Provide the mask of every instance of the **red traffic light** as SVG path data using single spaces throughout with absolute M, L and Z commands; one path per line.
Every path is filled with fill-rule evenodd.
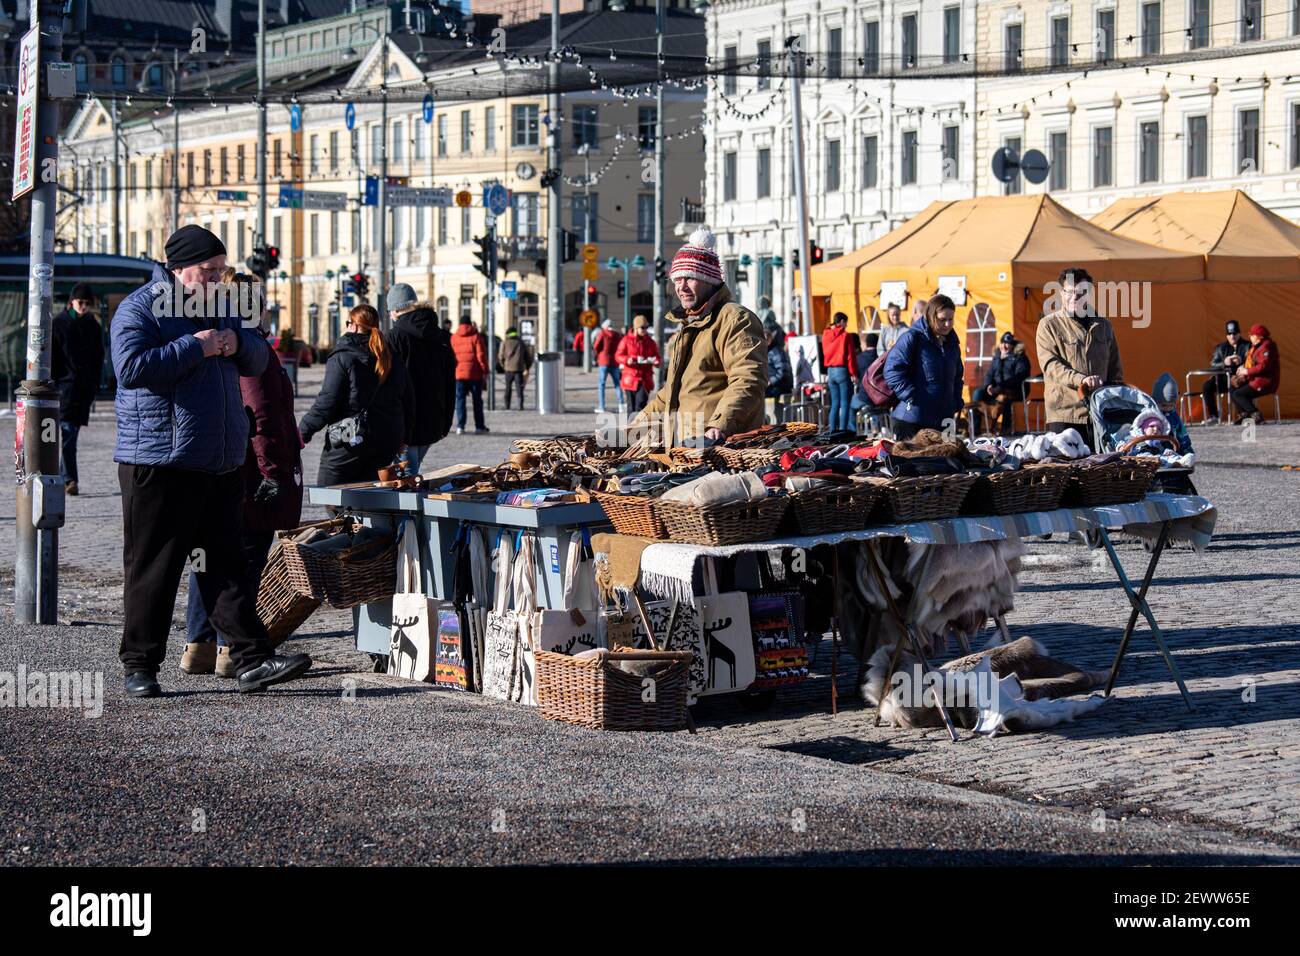
M 597 295 L 597 289 L 594 283 L 588 283 L 586 289 L 587 294 L 589 297 L 593 297 Z

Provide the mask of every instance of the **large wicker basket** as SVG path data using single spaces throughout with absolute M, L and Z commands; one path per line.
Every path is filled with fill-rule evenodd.
M 597 442 L 593 434 L 574 434 L 572 435 L 557 435 L 546 438 L 526 439 L 516 439 L 513 443 L 513 449 L 518 452 L 535 454 L 543 458 L 557 458 L 569 460 L 575 460 L 586 455 L 595 450 Z
M 1003 515 L 1054 510 L 1059 505 L 1072 471 L 1071 466 L 1060 464 L 1032 464 L 1013 471 L 1000 471 L 977 476 L 962 506 L 962 513 L 969 515 Z
M 687 652 L 627 651 L 580 659 L 552 652 L 536 652 L 538 706 L 544 718 L 602 730 L 676 731 L 688 727 L 687 694 L 692 653 Z M 613 665 L 620 661 L 669 661 L 668 666 L 652 674 L 654 694 L 646 695 L 646 677 L 622 671 Z
M 278 646 L 298 629 L 323 602 L 319 599 L 301 594 L 294 587 L 285 562 L 283 544 L 278 541 L 271 549 L 261 580 L 257 597 L 257 613 L 267 630 L 273 646 Z
M 591 491 L 590 498 L 601 506 L 618 534 L 652 538 L 666 538 L 667 533 L 662 520 L 659 516 L 655 499 L 642 495 L 624 495 L 605 492 Z
M 726 446 L 734 450 L 765 448 L 779 440 L 787 438 L 806 438 L 816 434 L 819 430 L 819 426 L 813 423 L 791 421 L 778 426 L 758 430 L 754 432 L 731 436 L 727 439 Z
M 975 476 L 970 474 L 954 474 L 912 477 L 897 477 L 889 479 L 864 479 L 869 484 L 874 484 L 881 491 L 872 515 L 874 523 L 896 524 L 945 519 L 959 515 L 963 502 L 975 480 Z
M 1119 459 L 1100 465 L 1074 465 L 1062 503 L 1071 507 L 1093 507 L 1137 502 L 1143 498 L 1150 488 L 1159 469 L 1158 458 L 1140 456 Z
M 848 485 L 798 492 L 790 495 L 790 506 L 783 523 L 793 534 L 816 535 L 844 531 L 860 530 L 866 527 L 871 513 L 880 494 L 879 487 L 862 481 Z
M 665 527 L 667 537 L 676 542 L 710 546 L 719 546 L 767 540 L 773 537 L 790 502 L 788 495 L 773 495 L 757 503 L 740 502 L 712 507 L 703 507 L 671 501 L 657 501 L 656 510 Z
M 396 592 L 397 544 L 395 536 L 388 534 L 364 543 L 329 552 L 322 552 L 303 539 L 302 532 L 317 528 L 329 536 L 355 533 L 355 521 L 350 518 L 340 518 L 280 533 L 286 570 L 293 587 L 302 595 L 320 600 L 338 608 L 348 608 L 385 599 Z

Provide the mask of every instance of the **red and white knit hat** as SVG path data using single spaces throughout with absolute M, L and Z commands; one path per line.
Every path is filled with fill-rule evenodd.
M 691 234 L 686 245 L 682 246 L 673 258 L 669 273 L 670 279 L 693 277 L 715 285 L 722 285 L 723 279 L 720 262 L 715 249 L 716 236 L 706 227 L 702 227 Z

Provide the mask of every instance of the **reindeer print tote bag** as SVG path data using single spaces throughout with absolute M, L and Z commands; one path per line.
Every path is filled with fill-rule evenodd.
M 420 593 L 420 567 L 417 534 L 414 523 L 405 522 L 402 527 L 398 561 L 398 590 L 392 598 L 391 638 L 388 674 L 428 683 L 435 682 L 436 666 L 435 635 L 438 617 L 438 602 Z

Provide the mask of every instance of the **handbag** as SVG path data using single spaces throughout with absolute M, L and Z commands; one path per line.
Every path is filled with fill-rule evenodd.
M 862 380 L 862 386 L 872 404 L 879 408 L 892 408 L 897 405 L 898 399 L 884 377 L 884 365 L 889 353 L 885 352 L 875 359 L 868 368 Z
M 387 671 L 389 675 L 402 677 L 433 684 L 436 676 L 435 621 L 439 621 L 439 603 L 420 592 L 420 567 L 418 537 L 413 521 L 402 521 L 398 551 L 397 592 L 392 595 L 391 633 L 390 652 Z
M 563 603 L 562 610 L 540 609 L 535 612 L 533 632 L 536 649 L 570 655 L 593 649 L 608 647 L 603 629 L 604 621 L 596 606 L 593 562 L 590 547 L 585 532 L 574 532 L 571 538 L 566 562 Z
M 535 671 L 532 619 L 536 606 L 535 542 L 532 534 L 521 534 L 518 553 L 512 555 L 511 538 L 506 534 L 501 543 L 493 609 L 488 615 L 484 640 L 483 694 L 491 698 L 536 705 L 534 683 Z
M 327 447 L 332 448 L 361 446 L 365 442 L 368 413 L 381 386 L 377 383 L 370 401 L 355 415 L 340 420 L 327 426 L 326 431 Z

